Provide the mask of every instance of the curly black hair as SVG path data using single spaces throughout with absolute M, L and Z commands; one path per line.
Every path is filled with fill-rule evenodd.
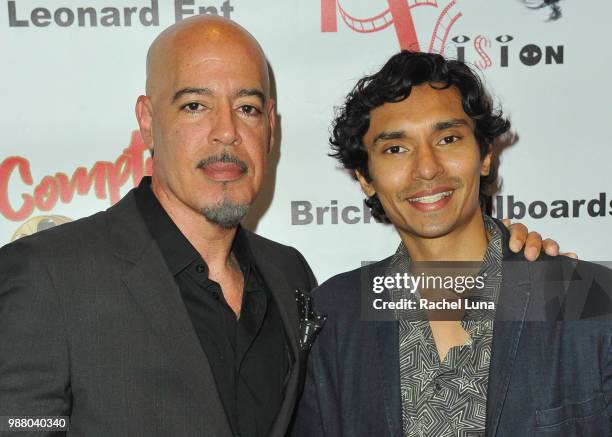
M 389 59 L 379 72 L 363 77 L 350 92 L 332 124 L 332 134 L 329 140 L 332 150 L 331 156 L 339 160 L 346 169 L 357 170 L 369 181 L 368 156 L 363 139 L 369 127 L 370 111 L 386 103 L 398 102 L 404 100 L 410 95 L 412 87 L 426 83 L 437 89 L 445 89 L 455 85 L 461 95 L 463 111 L 475 122 L 474 134 L 479 146 L 481 160 L 485 157 L 494 141 L 510 129 L 510 123 L 503 115 L 502 111 L 495 107 L 478 75 L 463 62 L 446 59 L 442 55 L 403 50 Z M 489 175 L 480 177 L 480 188 L 479 197 L 482 208 L 490 200 L 491 190 L 497 179 L 497 167 L 492 165 Z M 387 221 L 386 214 L 376 194 L 366 200 L 366 204 L 372 209 L 372 213 L 377 219 Z

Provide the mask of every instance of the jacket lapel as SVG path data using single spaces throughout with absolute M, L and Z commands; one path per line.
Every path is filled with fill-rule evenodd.
M 208 360 L 201 346 L 181 298 L 179 289 L 167 266 L 157 245 L 150 235 L 138 211 L 132 194 L 128 194 L 123 200 L 109 210 L 109 229 L 116 251 L 116 256 L 131 264 L 124 272 L 122 280 L 148 319 L 160 343 L 160 349 L 171 355 L 174 368 L 184 379 L 186 384 L 193 392 L 201 407 L 202 413 L 207 416 L 207 429 L 212 435 L 225 436 L 232 435 Z
M 375 323 L 378 349 L 378 356 L 380 361 L 378 366 L 382 383 L 382 391 L 384 402 L 384 412 L 387 422 L 389 430 L 389 435 L 393 437 L 400 437 L 402 433 L 401 400 L 399 360 L 399 323 L 396 321 L 380 321 Z
M 502 266 L 502 281 L 499 300 L 496 311 L 489 375 L 487 401 L 486 436 L 491 437 L 496 435 L 507 392 L 510 382 L 519 342 L 530 300 L 531 285 L 529 279 L 529 267 L 526 261 L 519 261 L 520 257 L 508 250 L 509 235 L 502 224 L 501 229 L 504 238 L 502 242 L 504 254 Z
M 290 355 L 290 371 L 285 390 L 284 398 L 280 408 L 278 416 L 271 429 L 270 436 L 284 436 L 291 420 L 297 399 L 299 382 L 300 354 L 298 346 L 299 326 L 298 314 L 294 291 L 288 283 L 283 273 L 270 261 L 271 257 L 254 244 L 249 244 L 253 259 L 264 281 L 272 294 L 279 311 L 285 331 Z

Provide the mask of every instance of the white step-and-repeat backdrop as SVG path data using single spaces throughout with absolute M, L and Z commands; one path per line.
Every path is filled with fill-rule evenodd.
M 272 159 L 269 182 L 246 224 L 258 233 L 301 249 L 321 281 L 338 272 L 359 266 L 361 261 L 383 258 L 394 250 L 399 239 L 391 227 L 376 223 L 364 208 L 359 186 L 327 155 L 329 128 L 335 109 L 358 78 L 374 71 L 402 47 L 414 47 L 463 59 L 479 68 L 490 90 L 512 120 L 516 141 L 501 153 L 502 189 L 494 199 L 497 215 L 519 220 L 588 260 L 611 260 L 612 235 L 612 63 L 608 33 L 612 2 L 605 0 L 123 0 L 0 0 L 0 245 L 23 235 L 108 208 L 137 183 L 150 169 L 149 157 L 139 137 L 133 109 L 136 97 L 144 91 L 144 58 L 150 41 L 166 26 L 197 13 L 219 14 L 239 22 L 259 40 L 267 54 L 274 74 L 282 139 Z

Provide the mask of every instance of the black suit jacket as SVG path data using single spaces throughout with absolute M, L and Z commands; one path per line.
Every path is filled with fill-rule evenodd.
M 570 436 L 612 437 L 612 271 L 595 264 L 575 261 L 561 256 L 552 258 L 542 254 L 537 262 L 528 263 L 521 254 L 514 254 L 507 249 L 509 236 L 502 225 L 504 237 L 503 281 L 496 315 L 488 382 L 486 437 Z M 385 271 L 390 258 L 371 266 L 342 274 L 330 279 L 313 292 L 316 309 L 328 315 L 327 322 L 310 352 L 305 389 L 299 404 L 292 435 L 296 437 L 371 437 L 402 437 L 402 423 L 400 386 L 398 321 L 362 321 L 360 292 L 362 280 Z
M 208 361 L 201 347 L 180 296 L 179 290 L 137 208 L 133 194 L 129 194 L 107 211 L 21 239 L 0 249 L 0 416 L 21 415 L 70 415 L 70 428 L 66 435 L 87 437 L 104 436 L 230 436 L 231 432 Z M 297 250 L 245 232 L 256 264 L 278 305 L 287 336 L 290 370 L 286 377 L 284 400 L 270 436 L 284 436 L 292 416 L 303 372 L 305 354 L 298 345 L 299 325 L 294 289 L 309 292 L 315 285 L 315 279 L 305 260 Z M 52 434 L 34 433 L 38 437 Z

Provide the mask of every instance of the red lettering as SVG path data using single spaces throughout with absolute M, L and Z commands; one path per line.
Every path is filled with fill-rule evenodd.
M 53 177 L 49 176 L 45 176 L 42 180 L 40 184 L 37 185 L 34 191 L 34 197 L 35 203 L 38 209 L 42 211 L 48 211 L 52 209 L 57 202 L 58 198 L 58 191 L 56 181 Z
M 321 32 L 337 32 L 337 0 L 321 0 Z
M 143 176 L 152 174 L 152 160 L 150 156 L 144 159 L 144 153 L 149 151 L 143 141 L 139 131 L 134 131 L 132 134 L 130 145 L 124 152 L 129 155 L 132 165 L 133 186 L 136 187 L 140 182 Z
M 56 173 L 55 178 L 59 186 L 60 196 L 61 201 L 68 204 L 72 199 L 75 191 L 80 195 L 84 195 L 88 194 L 93 184 L 97 198 L 102 199 L 106 198 L 106 177 L 108 173 L 108 168 L 113 164 L 103 161 L 98 161 L 94 165 L 89 173 L 85 167 L 78 167 L 69 180 L 66 174 L 62 173 Z
M 75 190 L 74 177 L 71 181 L 66 174 L 59 172 L 54 174 L 59 186 L 59 196 L 60 200 L 64 203 L 68 203 L 72 200 Z
M 124 150 L 124 153 L 130 156 L 130 160 L 132 165 L 133 185 L 136 186 L 138 185 L 143 176 L 143 153 L 146 148 L 143 142 L 139 131 L 134 131 L 132 134 L 130 144 L 128 148 Z
M 130 156 L 124 153 L 120 156 L 110 168 L 109 171 L 108 181 L 109 195 L 111 203 L 114 204 L 120 200 L 120 188 L 129 178 L 132 165 L 130 158 Z
M 388 0 L 389 8 L 390 9 L 398 40 L 402 49 L 406 49 L 416 51 L 420 50 L 413 18 L 408 3 L 404 0 Z
M 143 142 L 139 132 L 135 130 L 132 134 L 130 144 L 114 162 L 97 161 L 89 171 L 84 167 L 78 167 L 70 178 L 64 173 L 59 172 L 52 176 L 45 176 L 34 189 L 34 195 L 22 194 L 23 203 L 19 210 L 13 209 L 9 201 L 9 188 L 11 175 L 15 169 L 19 170 L 22 181 L 28 185 L 33 185 L 29 162 L 23 157 L 9 157 L 0 166 L 0 213 L 10 220 L 17 221 L 26 220 L 33 212 L 35 207 L 42 211 L 48 211 L 54 208 L 59 200 L 64 203 L 70 203 L 74 196 L 75 192 L 80 195 L 87 195 L 93 187 L 97 198 L 102 199 L 109 198 L 112 205 L 120 200 L 120 190 L 131 178 L 133 187 L 137 186 L 144 175 L 152 175 L 152 160 L 150 156 L 145 159 L 145 152 L 149 150 Z
M 25 220 L 32 214 L 34 207 L 34 202 L 32 196 L 27 194 L 22 194 L 23 203 L 20 209 L 14 210 L 10 204 L 9 195 L 9 181 L 13 171 L 18 168 L 22 182 L 28 185 L 32 185 L 33 183 L 29 162 L 25 159 L 20 157 L 8 157 L 0 166 L 0 211 L 7 219 L 15 221 L 21 221 Z

